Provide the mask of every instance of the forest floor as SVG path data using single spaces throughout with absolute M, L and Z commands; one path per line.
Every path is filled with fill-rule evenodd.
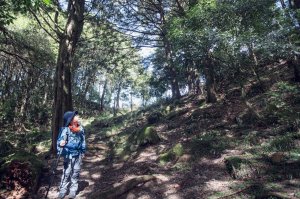
M 285 121 L 279 120 L 282 116 L 275 118 L 277 112 L 281 114 L 282 110 L 273 109 L 269 110 L 274 95 L 281 90 L 282 79 L 274 74 L 272 80 L 265 81 L 267 91 L 257 91 L 255 84 L 249 84 L 247 99 L 240 99 L 239 89 L 234 89 L 226 96 L 221 97 L 215 105 L 205 104 L 203 99 L 193 96 L 187 96 L 178 101 L 162 106 L 152 107 L 148 110 L 140 111 L 134 114 L 122 116 L 112 119 L 96 119 L 87 126 L 87 135 L 88 151 L 83 161 L 77 199 L 78 198 L 154 199 L 233 198 L 300 198 L 300 154 L 299 109 L 300 98 L 299 91 L 299 84 L 284 88 L 285 98 L 281 100 L 298 99 L 287 106 L 291 111 Z M 150 138 L 144 142 L 137 141 L 147 126 L 153 128 L 160 138 L 160 142 L 152 142 Z M 61 160 L 53 186 L 49 193 L 49 198 L 56 198 L 62 170 L 62 162 Z M 40 199 L 45 192 L 50 173 L 44 173 L 38 193 Z M 275 100 L 281 99 L 281 93 Z M 296 93 L 288 93 L 295 91 L 296 87 Z
M 206 104 L 204 99 L 196 95 L 185 96 L 178 100 L 157 104 L 142 110 L 120 115 L 116 117 L 101 116 L 84 120 L 88 149 L 86 155 L 83 160 L 77 198 L 97 198 L 104 199 L 108 198 L 127 199 L 185 199 L 208 198 L 212 199 L 229 198 L 300 198 L 300 92 L 300 85 L 292 81 L 292 75 L 286 75 L 290 70 L 285 63 L 270 66 L 260 80 L 263 85 L 263 89 L 259 86 L 259 82 L 253 80 L 244 85 L 246 96 L 241 99 L 241 89 L 237 87 L 231 87 L 220 93 L 227 93 L 218 97 L 218 102 L 214 104 Z M 32 136 L 24 134 L 25 142 L 21 139 L 17 142 L 19 135 L 11 134 L 12 138 L 4 137 L 15 146 L 20 150 L 27 148 L 23 144 L 35 145 L 26 154 L 37 154 L 40 159 L 44 156 L 39 147 L 49 148 L 50 139 L 49 134 L 33 132 Z M 54 158 L 44 160 L 44 167 L 36 194 L 30 197 L 43 199 L 51 176 L 51 166 L 55 162 Z M 48 198 L 56 198 L 62 172 L 62 160 L 61 158 Z M 0 198 L 30 198 L 28 195 L 22 197 L 22 187 L 18 190 L 0 190 Z M 26 175 L 21 172 L 24 165 L 29 170 L 29 164 L 15 164 L 11 171 L 18 171 L 23 183 L 25 178 L 32 176 L 30 172 Z M 13 157 L 9 155 L 4 161 L 0 161 L 0 175 L 7 161 Z M 21 159 L 24 153 L 20 153 L 13 158 Z M 11 176 L 11 183 L 17 183 L 16 177 Z M 39 168 L 41 164 L 37 161 L 34 165 Z M 31 155 L 26 161 L 32 161 Z

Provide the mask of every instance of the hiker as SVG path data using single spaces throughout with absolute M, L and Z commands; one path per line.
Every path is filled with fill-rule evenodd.
M 58 138 L 57 143 L 57 148 L 63 147 L 62 155 L 64 158 L 64 164 L 63 172 L 60 185 L 59 190 L 58 198 L 64 198 L 67 192 L 68 186 L 70 182 L 70 187 L 69 198 L 75 198 L 78 187 L 78 182 L 80 170 L 82 162 L 82 157 L 83 159 L 85 153 L 86 147 L 84 131 L 83 127 L 80 124 L 80 118 L 77 111 L 69 111 L 64 114 L 64 126 Z M 64 137 L 66 140 L 65 142 Z

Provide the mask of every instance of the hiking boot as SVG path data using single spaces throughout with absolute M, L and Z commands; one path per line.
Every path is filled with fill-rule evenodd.
M 74 199 L 76 197 L 76 193 L 74 192 L 70 192 L 68 197 L 71 199 Z
M 63 199 L 65 197 L 65 193 L 59 193 L 58 195 L 58 199 Z

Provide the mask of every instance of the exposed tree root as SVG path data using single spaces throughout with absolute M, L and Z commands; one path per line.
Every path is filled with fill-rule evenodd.
M 142 176 L 138 176 L 135 178 L 129 180 L 118 186 L 114 187 L 113 188 L 102 192 L 102 190 L 97 191 L 93 193 L 88 197 L 91 199 L 99 199 L 97 198 L 106 199 L 111 199 L 116 198 L 121 195 L 129 191 L 138 185 L 142 183 L 146 183 L 147 182 L 155 179 L 155 177 L 151 175 L 144 175 Z

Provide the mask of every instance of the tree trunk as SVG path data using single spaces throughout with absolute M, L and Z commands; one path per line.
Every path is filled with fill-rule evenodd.
M 171 66 L 169 67 L 171 67 L 169 71 L 171 78 L 171 82 L 172 94 L 172 98 L 176 99 L 180 99 L 181 95 L 180 93 L 179 86 L 175 69 Z M 172 63 L 171 65 L 173 65 Z
M 91 82 L 91 78 L 92 80 L 91 75 L 88 75 L 85 85 L 84 84 L 85 88 L 83 94 L 84 99 L 86 99 L 87 95 L 87 93 L 89 89 Z
M 167 61 L 167 63 L 166 70 L 170 78 L 169 77 L 172 93 L 172 98 L 177 99 L 179 99 L 181 96 L 179 88 L 179 85 L 177 77 L 177 72 L 176 72 L 173 60 L 172 53 L 171 44 L 168 38 L 167 37 L 167 31 L 165 27 L 166 23 L 164 8 L 162 0 L 158 0 L 158 4 L 155 6 L 158 8 L 160 17 L 161 25 L 162 29 L 161 36 L 163 42 L 165 53 L 165 57 Z
M 192 67 L 191 61 L 190 60 L 186 58 L 185 65 L 185 66 L 187 69 L 187 77 L 188 75 L 187 82 L 188 90 L 188 94 L 193 94 L 194 92 L 194 71 Z
M 30 98 L 30 92 L 31 88 L 35 87 L 33 85 L 33 75 L 31 71 L 29 71 L 28 76 L 28 81 L 26 86 L 25 84 L 25 88 L 22 96 L 22 102 L 20 110 L 20 117 L 21 121 L 25 121 L 26 119 L 26 115 L 25 113 L 27 108 L 28 102 Z
M 299 67 L 300 61 L 300 57 L 297 55 L 294 56 L 294 61 L 292 63 L 294 64 L 292 64 L 294 72 L 294 79 L 296 82 L 300 82 L 300 65 Z M 300 0 L 289 0 L 290 5 L 292 9 L 294 9 L 296 13 L 295 14 L 296 20 L 297 18 L 298 26 L 300 23 L 300 17 L 298 11 L 299 13 L 300 5 Z M 299 30 L 298 33 L 300 33 Z M 297 46 L 299 46 L 298 44 Z
M 284 10 L 286 7 L 286 5 L 284 0 L 280 0 L 282 7 Z
M 100 103 L 100 111 L 103 111 L 104 109 L 104 99 L 107 85 L 107 81 L 108 83 L 107 79 L 106 79 L 104 84 L 102 93 Z
M 170 83 L 172 92 L 172 98 L 177 99 L 179 99 L 181 96 L 179 88 L 179 84 L 177 79 L 177 75 L 174 64 L 172 57 L 171 45 L 170 44 L 169 40 L 168 40 L 165 35 L 163 38 L 165 53 L 166 58 L 168 66 L 167 65 L 167 69 L 166 69 L 169 74 L 170 79 Z
M 207 97 L 206 99 L 207 103 L 213 103 L 217 102 L 216 92 L 215 87 L 215 83 L 214 70 L 212 62 L 210 57 L 208 57 L 206 61 L 204 72 L 205 72 L 206 84 Z
M 295 55 L 294 58 L 295 59 L 289 60 L 288 59 L 288 63 L 287 61 L 289 67 L 293 69 L 294 75 L 294 81 L 296 82 L 300 82 L 300 76 L 299 61 L 299 57 L 298 59 Z
M 300 82 L 300 73 L 299 60 L 300 60 L 298 57 L 297 59 L 297 63 L 295 64 L 293 64 L 294 74 L 294 81 L 296 82 Z
M 130 93 L 130 105 L 131 113 L 133 110 L 133 95 L 134 94 Z
M 116 105 L 116 97 L 114 97 L 114 100 L 113 113 L 114 118 L 117 114 Z
M 202 76 L 197 68 L 197 65 L 201 65 L 200 61 L 193 61 L 193 66 L 195 69 L 194 68 L 195 74 L 194 86 L 195 94 L 201 95 L 204 94 L 203 87 L 201 84 L 200 77 L 201 79 L 201 75 Z
M 120 101 L 121 86 L 122 83 L 119 83 L 118 86 L 117 94 L 116 99 L 116 111 L 117 113 L 120 107 L 119 103 Z
M 72 60 L 74 56 L 75 49 L 82 31 L 84 22 L 83 19 L 85 0 L 69 0 L 68 8 L 68 19 L 66 23 L 64 34 L 59 36 L 60 43 L 59 44 L 59 49 L 54 82 L 54 101 L 52 121 L 52 152 L 56 154 L 56 142 L 58 135 L 59 127 L 63 126 L 63 115 L 65 111 L 69 111 L 73 110 L 72 102 L 71 83 L 71 76 Z
M 261 78 L 258 73 L 257 70 L 258 65 L 259 65 L 257 57 L 253 49 L 254 49 L 253 43 L 251 44 L 247 44 L 249 51 L 250 54 L 254 62 L 254 66 L 252 65 L 251 64 L 251 69 L 258 82 L 260 86 L 260 88 L 263 92 L 264 88 L 263 83 L 262 84 Z

